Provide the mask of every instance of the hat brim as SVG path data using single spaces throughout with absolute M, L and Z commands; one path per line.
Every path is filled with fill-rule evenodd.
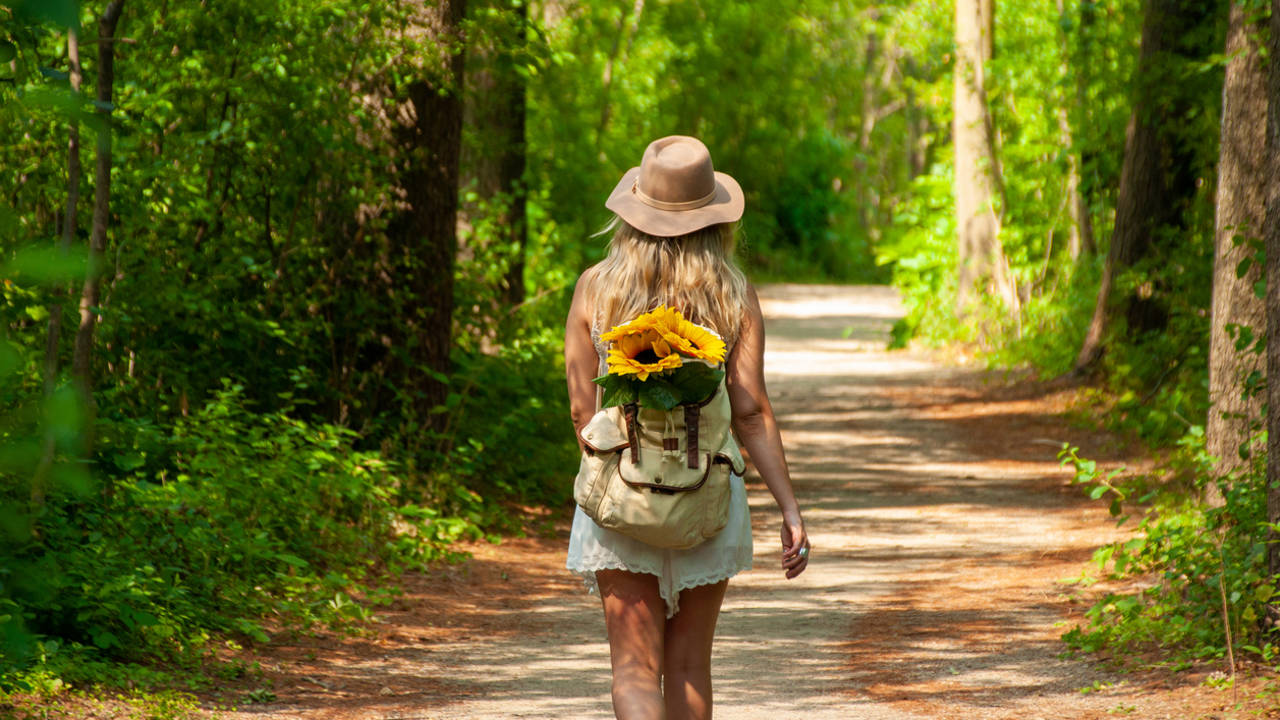
M 632 191 L 641 168 L 636 167 L 627 171 L 610 194 L 605 206 L 641 232 L 658 237 L 671 237 L 686 234 L 714 224 L 738 221 L 741 217 L 744 209 L 744 195 L 737 181 L 725 173 L 715 172 L 716 192 L 714 199 L 706 205 L 695 209 L 675 211 L 658 209 L 644 203 Z

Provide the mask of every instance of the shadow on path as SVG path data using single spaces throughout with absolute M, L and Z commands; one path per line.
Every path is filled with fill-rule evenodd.
M 755 568 L 731 581 L 715 645 L 716 715 L 730 720 L 837 719 L 892 720 L 923 717 L 1079 717 L 1103 711 L 1116 700 L 1077 692 L 1102 677 L 1086 664 L 1061 660 L 1058 633 L 1066 604 L 1053 580 L 1077 574 L 1091 550 L 1114 533 L 1105 512 L 1081 499 L 1054 458 L 1064 440 L 1101 453 L 1101 438 L 1062 425 L 1033 390 L 993 399 L 983 394 L 979 372 L 945 366 L 920 353 L 884 350 L 890 328 L 902 312 L 893 290 L 882 287 L 772 286 L 759 289 L 767 321 L 767 377 L 796 488 L 815 547 L 809 571 L 790 582 L 778 570 L 779 522 L 773 501 L 758 479 L 747 476 L 755 540 Z M 568 529 L 561 518 L 553 536 L 476 547 L 476 558 L 467 566 L 424 577 L 389 614 L 385 651 L 330 659 L 329 675 L 358 689 L 335 714 L 318 698 L 297 696 L 263 709 L 268 716 L 367 718 L 610 718 L 608 652 L 599 605 L 562 569 Z

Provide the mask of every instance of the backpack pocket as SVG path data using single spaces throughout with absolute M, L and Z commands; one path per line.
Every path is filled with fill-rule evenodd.
M 583 509 L 599 526 L 616 531 L 656 547 L 671 549 L 686 549 L 694 547 L 719 533 L 728 522 L 730 465 L 707 458 L 709 464 L 696 487 L 681 489 L 668 488 L 647 483 L 635 484 L 626 478 L 623 471 L 629 462 L 621 451 L 602 458 L 598 456 L 584 461 L 575 489 L 575 498 Z

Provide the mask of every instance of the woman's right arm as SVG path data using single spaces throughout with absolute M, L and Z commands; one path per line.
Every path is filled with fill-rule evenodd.
M 587 297 L 592 272 L 589 268 L 578 280 L 566 323 L 564 353 L 571 416 L 576 431 L 580 431 L 590 420 L 596 411 L 597 386 L 591 380 L 597 376 L 599 365 L 599 358 L 591 337 L 591 311 Z M 583 444 L 579 434 L 578 441 L 581 451 Z
M 726 383 L 732 410 L 734 431 L 747 450 L 753 463 L 775 499 L 783 515 L 782 542 L 782 565 L 788 578 L 793 578 L 807 567 L 808 555 L 800 551 L 810 545 L 791 483 L 780 436 L 765 386 L 763 365 L 764 335 L 763 317 L 755 290 L 749 286 L 745 313 L 739 336 L 726 364 Z

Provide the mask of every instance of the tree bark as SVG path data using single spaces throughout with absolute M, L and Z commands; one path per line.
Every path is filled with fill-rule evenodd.
M 1267 481 L 1267 518 L 1272 525 L 1267 534 L 1268 571 L 1273 578 L 1280 574 L 1280 532 L 1275 529 L 1280 520 L 1280 382 L 1271 382 L 1270 378 L 1280 378 L 1280 60 L 1280 0 L 1271 0 L 1266 83 L 1267 111 L 1267 160 L 1263 186 L 1267 188 L 1266 211 L 1262 234 L 1266 261 L 1266 304 L 1267 340 L 1266 361 L 1268 414 L 1266 419 L 1268 432 L 1266 473 Z M 1280 624 L 1280 596 L 1273 596 L 1268 605 L 1267 619 L 1272 628 Z
M 440 60 L 397 93 L 392 134 L 396 158 L 394 184 L 402 201 L 389 218 L 386 232 L 392 262 L 393 296 L 408 290 L 408 301 L 400 300 L 403 316 L 386 318 L 389 339 L 403 351 L 392 353 L 392 378 L 406 388 L 419 417 L 432 426 L 443 422 L 444 415 L 431 413 L 431 409 L 444 403 L 448 388 L 434 374 L 447 375 L 450 371 L 455 260 L 458 247 L 456 229 L 463 104 L 461 94 L 465 55 L 460 48 L 465 0 L 439 0 L 424 9 L 426 32 L 442 55 Z
M 953 139 L 955 150 L 955 185 L 958 256 L 957 314 L 966 314 L 983 294 L 1001 298 L 1006 312 L 1017 313 L 1018 300 L 998 234 L 998 220 L 994 207 L 996 162 L 991 119 L 987 103 L 984 63 L 992 51 L 992 28 L 989 24 L 993 13 L 990 0 L 955 0 L 955 25 L 957 52 L 954 79 L 954 106 Z
M 104 120 L 97 134 L 94 204 L 86 275 L 79 304 L 80 322 L 76 337 L 73 356 L 72 373 L 86 403 L 87 417 L 92 418 L 93 404 L 92 350 L 100 300 L 101 275 L 109 222 L 110 180 L 112 157 L 111 123 L 114 74 L 114 47 L 115 33 L 123 5 L 123 0 L 111 0 L 99 18 L 98 57 L 96 98 L 98 102 L 98 110 Z M 86 429 L 86 451 L 92 447 L 91 433 Z
M 1077 373 L 1088 372 L 1102 356 L 1107 330 L 1116 319 L 1124 316 L 1131 336 L 1162 329 L 1167 321 L 1167 310 L 1148 291 L 1115 298 L 1112 292 L 1118 274 L 1152 253 L 1158 229 L 1177 225 L 1183 207 L 1194 197 L 1196 180 L 1190 151 L 1175 136 L 1177 118 L 1183 118 L 1191 100 L 1181 95 L 1167 67 L 1177 62 L 1202 61 L 1210 49 L 1186 46 L 1184 39 L 1193 27 L 1214 21 L 1216 7 L 1180 0 L 1148 0 L 1144 15 L 1140 54 L 1133 76 L 1134 96 L 1127 132 L 1113 231 L 1090 325 L 1074 366 Z
M 1228 63 L 1225 71 L 1215 225 L 1215 246 L 1209 362 L 1209 394 L 1211 405 L 1206 429 L 1207 451 L 1221 459 L 1218 469 L 1224 473 L 1249 467 L 1252 449 L 1246 446 L 1262 413 L 1262 396 L 1256 392 L 1245 398 L 1245 379 L 1264 368 L 1265 360 L 1249 348 L 1237 351 L 1233 335 L 1246 326 L 1254 337 L 1262 337 L 1266 321 L 1264 305 L 1253 289 L 1263 275 L 1263 269 L 1252 261 L 1266 212 L 1266 186 L 1259 180 L 1266 177 L 1266 122 L 1267 114 L 1266 73 L 1259 40 L 1265 28 L 1262 22 L 1248 19 L 1249 11 L 1238 0 L 1231 5 L 1226 51 Z M 1248 262 L 1248 271 L 1238 277 L 1237 267 Z
M 62 228 L 60 249 L 64 257 L 70 253 L 76 231 L 76 216 L 80 192 L 80 179 L 81 171 L 79 118 L 74 116 L 68 124 L 67 169 L 67 197 Z M 48 395 L 53 391 L 59 370 L 58 351 L 61 339 L 62 297 L 67 288 L 60 287 L 55 290 L 56 297 L 49 307 L 49 318 L 45 370 L 45 390 Z M 69 29 L 67 40 L 69 79 L 73 94 L 78 99 L 82 83 L 82 70 L 80 62 L 78 38 L 75 29 Z

